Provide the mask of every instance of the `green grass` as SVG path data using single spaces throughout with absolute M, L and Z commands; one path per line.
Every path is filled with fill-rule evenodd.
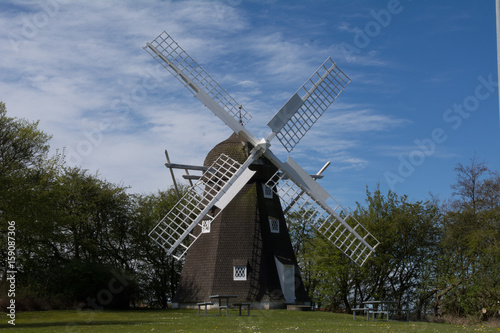
M 6 328 L 12 328 L 17 332 L 114 332 L 118 333 L 137 332 L 293 332 L 500 332 L 500 328 L 477 325 L 472 326 L 419 322 L 406 322 L 378 320 L 368 321 L 364 318 L 360 317 L 355 320 L 349 315 L 320 312 L 301 312 L 281 310 L 252 310 L 249 317 L 245 316 L 239 317 L 235 310 L 230 310 L 230 316 L 215 316 L 216 312 L 210 311 L 213 316 L 197 316 L 197 310 L 145 310 L 123 311 L 63 311 L 21 312 L 16 315 L 16 326 L 7 324 L 8 317 L 5 313 L 1 313 L 0 331 Z

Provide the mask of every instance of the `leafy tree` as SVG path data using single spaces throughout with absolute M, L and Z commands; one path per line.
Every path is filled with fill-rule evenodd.
M 439 229 L 440 217 L 439 211 L 433 202 L 410 202 L 406 196 L 399 196 L 390 190 L 385 197 L 378 188 L 373 194 L 367 190 L 367 208 L 358 203 L 358 208 L 354 215 L 380 242 L 374 255 L 362 267 L 358 267 L 323 237 L 316 235 L 303 244 L 305 248 L 302 263 L 306 262 L 310 263 L 305 270 L 302 266 L 303 274 L 310 275 L 315 283 L 315 288 L 310 290 L 310 296 L 328 309 L 338 311 L 346 311 L 370 299 L 392 299 L 398 301 L 398 307 L 415 306 L 426 307 L 430 301 L 423 297 L 427 282 L 433 271 L 433 260 L 436 255 L 441 234 Z
M 25 170 L 42 165 L 48 153 L 49 147 L 48 141 L 51 137 L 38 129 L 38 121 L 32 123 L 23 119 L 8 118 L 5 104 L 0 101 L 0 176 L 3 181 L 14 175 L 22 175 Z
M 441 236 L 439 211 L 433 202 L 410 202 L 407 196 L 399 196 L 390 190 L 385 198 L 378 188 L 373 194 L 367 191 L 368 208 L 358 206 L 358 220 L 365 225 L 380 242 L 373 257 L 362 267 L 361 271 L 364 277 L 363 285 L 359 286 L 360 294 L 366 298 L 391 299 L 398 301 L 398 308 L 419 306 L 421 308 L 426 306 L 425 301 L 421 296 L 425 287 L 426 277 L 432 274 L 433 262 L 438 250 L 437 246 Z
M 317 302 L 319 306 L 330 311 L 343 312 L 349 312 L 352 306 L 352 292 L 355 291 L 358 270 L 351 261 L 345 255 L 322 236 L 318 234 L 313 246 L 315 248 L 310 248 L 306 257 L 309 257 L 310 264 L 310 274 L 316 282 L 314 290 L 310 294 L 311 298 Z
M 133 224 L 130 215 L 131 203 L 125 189 L 102 180 L 84 170 L 62 167 L 56 177 L 38 195 L 48 198 L 43 202 L 47 208 L 41 211 L 33 207 L 28 220 L 19 226 L 19 233 L 18 264 L 18 278 L 20 286 L 30 286 L 26 291 L 32 296 L 48 299 L 57 295 L 65 299 L 67 305 L 85 301 L 84 292 L 95 292 L 85 296 L 94 299 L 98 291 L 107 289 L 107 282 L 104 277 L 111 277 L 113 270 L 133 277 L 132 266 L 134 259 L 129 255 L 131 245 L 128 233 Z M 121 293 L 114 293 L 112 301 L 98 306 L 128 307 L 134 285 L 130 280 L 124 288 L 119 288 Z M 92 286 L 82 288 L 82 281 L 88 281 Z M 118 305 L 118 300 L 126 303 Z M 86 274 L 74 274 L 78 272 Z
M 454 190 L 454 198 L 448 205 L 443 227 L 445 236 L 441 244 L 442 252 L 439 286 L 441 291 L 436 299 L 436 313 L 441 314 L 449 314 L 457 316 L 474 316 L 482 313 L 482 309 L 486 309 L 490 316 L 495 315 L 500 292 L 500 182 L 498 173 L 492 172 L 484 162 L 478 162 L 474 156 L 468 165 L 458 164 L 455 170 L 457 174 L 457 182 L 450 187 Z
M 37 224 L 33 225 L 36 216 L 50 215 L 50 210 L 46 204 L 48 198 L 43 191 L 50 187 L 61 161 L 61 156 L 57 155 L 51 158 L 48 157 L 50 136 L 38 129 L 38 122 L 30 122 L 26 120 L 8 117 L 5 104 L 0 101 L 0 258 L 1 272 L 0 287 L 6 286 L 6 273 L 7 246 L 5 246 L 7 227 L 7 221 L 16 221 L 16 239 L 18 244 L 23 244 L 28 250 L 23 253 L 29 256 L 35 247 L 32 241 L 25 235 L 30 232 L 38 232 L 43 233 L 46 229 L 42 228 Z
M 57 186 L 53 190 L 54 204 L 61 213 L 59 217 L 59 232 L 65 235 L 66 242 L 61 242 L 59 246 L 66 256 L 78 260 L 107 262 L 130 270 L 131 260 L 127 252 L 131 245 L 127 234 L 133 226 L 133 222 L 130 217 L 132 208 L 132 203 L 124 188 L 100 179 L 97 174 L 91 175 L 85 170 L 74 168 L 65 168 L 64 174 L 59 177 Z
M 133 218 L 135 222 L 135 228 L 130 232 L 131 241 L 134 245 L 133 249 L 133 257 L 136 258 L 135 265 L 136 272 L 141 288 L 138 298 L 146 300 L 150 306 L 158 306 L 162 308 L 167 308 L 169 302 L 175 295 L 180 277 L 183 263 L 174 259 L 172 256 L 167 256 L 165 250 L 149 238 L 148 234 L 151 230 L 168 212 L 178 201 L 177 195 L 173 188 L 166 191 L 160 191 L 156 194 L 144 195 L 135 195 Z M 183 194 L 185 189 L 181 189 Z
M 123 188 L 99 179 L 98 177 L 78 168 L 69 168 L 64 166 L 64 154 L 57 154 L 52 157 L 48 156 L 50 136 L 38 130 L 38 123 L 7 117 L 4 103 L 0 103 L 0 229 L 2 233 L 0 241 L 1 269 L 2 275 L 0 287 L 5 291 L 6 281 L 6 242 L 7 221 L 15 221 L 17 250 L 16 257 L 18 287 L 16 293 L 20 300 L 24 298 L 33 303 L 32 299 L 64 298 L 66 303 L 80 300 L 72 297 L 85 289 L 77 287 L 83 279 L 70 274 L 78 266 L 84 271 L 88 268 L 95 268 L 95 272 L 115 270 L 130 273 L 134 259 L 129 256 L 130 240 L 128 232 L 133 223 L 131 219 L 131 200 Z M 121 297 L 117 294 L 114 297 L 115 302 Z M 102 281 L 100 290 L 106 286 Z

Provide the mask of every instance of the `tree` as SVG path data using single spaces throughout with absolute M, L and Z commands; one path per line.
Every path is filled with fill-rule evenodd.
M 65 255 L 78 260 L 103 262 L 122 267 L 127 270 L 131 270 L 131 263 L 132 259 L 128 253 L 131 246 L 128 233 L 133 226 L 133 222 L 131 218 L 132 202 L 126 192 L 126 188 L 99 179 L 97 174 L 93 175 L 77 167 L 63 169 L 64 173 L 57 179 L 57 184 L 53 189 L 54 206 L 61 212 L 58 222 L 59 233 L 64 234 L 66 241 L 60 243 L 60 251 L 64 251 Z
M 317 232 L 317 237 L 307 247 L 307 251 L 304 257 L 308 258 L 309 265 L 308 274 L 315 283 L 314 288 L 309 291 L 310 297 L 321 307 L 329 311 L 342 312 L 349 312 L 353 304 L 352 293 L 356 291 L 355 287 L 358 280 L 358 269 L 344 254 L 321 235 Z
M 103 307 L 128 307 L 133 297 L 140 300 L 147 299 L 165 308 L 176 290 L 182 264 L 167 256 L 163 249 L 152 242 L 147 235 L 154 225 L 170 210 L 177 200 L 173 190 L 147 195 L 128 194 L 125 187 L 113 184 L 79 167 L 69 167 L 64 164 L 64 153 L 48 156 L 50 136 L 38 129 L 38 122 L 7 117 L 5 105 L 0 103 L 0 290 L 5 295 L 6 285 L 7 257 L 6 234 L 8 221 L 15 221 L 17 249 L 16 255 L 17 283 L 16 298 L 19 308 L 38 309 L 53 307 L 67 307 L 78 304 L 99 309 Z M 98 299 L 104 293 L 113 299 Z M 117 278 L 122 285 L 116 284 Z
M 128 254 L 131 246 L 128 231 L 131 227 L 130 213 L 131 203 L 125 189 L 100 179 L 79 168 L 64 167 L 64 154 L 58 153 L 54 156 L 48 156 L 50 136 L 38 129 L 38 122 L 7 117 L 5 105 L 0 102 L 0 229 L 1 233 L 0 248 L 2 274 L 0 286 L 5 292 L 7 261 L 5 241 L 8 221 L 15 221 L 17 286 L 16 297 L 20 304 L 23 299 L 27 309 L 50 306 L 50 299 L 58 299 L 60 306 L 66 306 L 75 301 L 85 300 L 78 296 L 85 288 L 81 287 L 83 275 L 77 276 L 71 272 L 88 272 L 92 278 L 111 276 L 113 270 L 130 273 L 133 260 Z M 95 286 L 94 294 L 107 286 L 108 281 L 102 281 Z M 130 281 L 128 288 L 123 288 L 123 296 L 134 286 Z M 114 296 L 114 304 L 106 305 L 116 305 L 120 297 L 117 292 Z M 121 299 L 128 308 L 126 298 Z M 89 269 L 93 270 L 97 274 L 90 274 Z
M 122 281 L 127 280 L 126 285 L 116 289 L 121 291 L 112 294 L 112 299 L 106 300 L 98 307 L 128 307 L 134 284 L 128 276 L 133 276 L 132 265 L 135 259 L 130 256 L 131 243 L 128 234 L 134 223 L 130 218 L 131 202 L 124 188 L 99 179 L 97 174 L 93 175 L 79 168 L 61 167 L 55 177 L 49 181 L 43 189 L 33 189 L 38 198 L 42 198 L 44 209 L 38 209 L 38 206 L 29 206 L 24 215 L 19 220 L 18 243 L 23 245 L 18 247 L 18 279 L 21 291 L 30 297 L 48 300 L 56 298 L 62 301 L 67 306 L 92 299 L 102 290 L 106 290 L 114 272 L 124 277 Z
M 144 195 L 135 195 L 133 218 L 135 223 L 135 227 L 131 232 L 131 241 L 134 245 L 133 257 L 136 258 L 135 265 L 136 272 L 141 288 L 140 293 L 137 297 L 145 300 L 152 306 L 158 306 L 162 308 L 167 308 L 169 302 L 175 295 L 180 277 L 183 262 L 175 260 L 172 256 L 167 256 L 165 250 L 148 237 L 148 234 L 151 230 L 168 212 L 178 201 L 177 195 L 173 188 L 166 191 L 160 191 L 156 194 Z M 181 193 L 185 193 L 185 189 L 181 188 Z
M 500 292 L 500 181 L 498 173 L 491 171 L 485 162 L 477 162 L 475 155 L 466 166 L 459 163 L 455 169 L 457 173 L 457 182 L 451 186 L 454 197 L 448 205 L 443 227 L 445 236 L 441 244 L 442 251 L 441 262 L 441 279 L 439 283 L 441 291 L 436 299 L 436 310 L 442 314 L 447 313 L 458 316 L 474 316 L 482 313 L 482 309 L 486 309 L 490 316 L 495 315 Z
M 38 129 L 38 122 L 30 122 L 26 120 L 8 117 L 5 104 L 0 101 L 0 236 L 0 258 L 1 272 L 0 287 L 5 286 L 7 265 L 6 260 L 7 256 L 5 242 L 6 242 L 7 222 L 13 220 L 16 224 L 16 239 L 19 244 L 23 244 L 32 249 L 34 245 L 26 237 L 26 232 L 38 228 L 29 224 L 31 224 L 35 215 L 49 215 L 48 206 L 44 205 L 47 198 L 43 193 L 43 189 L 49 187 L 55 176 L 61 161 L 61 156 L 57 155 L 51 158 L 48 157 L 50 136 Z
M 453 195 L 456 199 L 452 202 L 452 206 L 459 211 L 470 210 L 474 215 L 479 208 L 478 205 L 481 201 L 481 198 L 479 197 L 484 180 L 482 179 L 489 171 L 489 170 L 485 162 L 477 162 L 475 154 L 474 157 L 470 159 L 470 165 L 463 165 L 462 163 L 458 163 L 454 170 L 457 172 L 457 182 L 450 187 L 453 189 Z
M 51 137 L 38 129 L 38 121 L 30 123 L 26 120 L 7 117 L 7 111 L 4 103 L 0 102 L 0 179 L 5 180 L 12 176 L 21 174 L 28 169 L 38 167 L 43 163 L 48 153 L 49 147 L 48 141 Z
M 385 197 L 378 188 L 373 194 L 367 189 L 366 207 L 359 204 L 354 216 L 381 242 L 375 253 L 362 267 L 358 267 L 330 243 L 317 233 L 301 233 L 296 230 L 305 230 L 299 219 L 291 219 L 292 239 L 298 235 L 306 235 L 292 241 L 300 245 L 298 253 L 299 261 L 302 265 L 302 272 L 314 282 L 314 288 L 309 289 L 310 297 L 332 311 L 346 311 L 370 299 L 393 299 L 397 301 L 399 309 L 407 306 L 425 308 L 430 302 L 430 296 L 424 297 L 426 285 L 433 274 L 433 260 L 436 256 L 440 237 L 440 213 L 434 202 L 410 202 L 406 196 L 399 196 L 390 190 Z
M 363 275 L 362 284 L 358 287 L 360 296 L 365 298 L 388 299 L 396 299 L 398 308 L 411 307 L 418 307 L 419 312 L 427 306 L 428 301 L 423 297 L 426 286 L 428 276 L 432 275 L 433 262 L 438 250 L 439 240 L 441 236 L 440 228 L 440 213 L 433 201 L 421 202 L 410 202 L 407 196 L 399 196 L 390 190 L 385 198 L 378 189 L 372 194 L 367 190 L 367 208 L 358 205 L 357 216 L 358 220 L 365 225 L 380 242 L 372 258 L 360 269 Z

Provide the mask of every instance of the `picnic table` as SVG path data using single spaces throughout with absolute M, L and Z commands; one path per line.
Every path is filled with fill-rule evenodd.
M 404 315 L 406 312 L 406 320 L 409 321 L 411 309 L 407 308 L 396 309 L 395 305 L 398 303 L 396 301 L 384 300 L 381 301 L 377 300 L 370 301 L 361 302 L 363 306 L 351 309 L 353 313 L 353 319 L 356 319 L 356 312 L 364 312 L 367 316 L 367 320 L 370 320 L 370 313 L 372 316 L 372 320 L 374 320 L 377 314 L 382 314 L 382 320 L 385 313 L 388 321 L 390 316 L 394 319 L 396 317 L 397 311 Z
M 229 301 L 230 298 L 236 298 L 239 296 L 235 295 L 211 295 L 213 296 L 209 296 L 209 298 L 214 300 L 217 299 L 218 301 L 218 314 L 221 315 L 221 309 L 225 309 L 226 311 L 226 316 L 228 315 Z M 224 303 L 223 300 L 225 300 L 225 304 L 222 303 Z M 241 309 L 240 307 L 240 311 L 241 313 Z
M 361 303 L 368 309 L 367 312 L 367 319 L 369 319 L 369 315 L 372 314 L 372 318 L 374 321 L 376 313 L 377 314 L 381 314 L 383 320 L 384 313 L 386 316 L 388 321 L 389 319 L 389 315 L 393 313 L 395 311 L 394 310 L 393 306 L 398 303 L 396 301 L 384 300 L 379 301 L 375 300 L 371 301 L 366 301 Z
M 197 303 L 198 309 L 198 315 L 200 316 L 201 308 L 204 307 L 204 315 L 207 316 L 207 307 L 213 305 L 218 304 L 218 315 L 220 316 L 222 315 L 221 310 L 224 309 L 226 310 L 226 316 L 228 316 L 229 302 L 229 298 L 237 298 L 237 295 L 224 295 L 213 295 L 209 296 L 210 301 Z M 247 315 L 250 316 L 250 311 L 251 303 L 246 303 L 240 302 L 238 303 L 234 303 L 233 306 L 239 308 L 239 316 L 243 315 L 242 314 L 242 308 L 247 308 Z

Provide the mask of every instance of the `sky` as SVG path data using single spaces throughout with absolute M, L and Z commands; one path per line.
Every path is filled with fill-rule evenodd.
M 495 4 L 493 0 L 375 0 L 258 1 L 254 0 L 186 1 L 133 0 L 74 1 L 60 0 L 1 0 L 0 6 L 0 100 L 6 104 L 8 116 L 40 121 L 39 128 L 52 136 L 51 153 L 64 149 L 68 165 L 78 165 L 111 182 L 129 187 L 128 192 L 148 194 L 169 188 L 173 184 L 165 162 L 164 149 L 168 150 L 172 162 L 200 165 L 211 148 L 231 135 L 231 130 L 142 49 L 164 30 L 253 116 L 246 127 L 258 138 L 267 136 L 270 131 L 266 124 L 328 56 L 352 79 L 349 85 L 291 153 L 287 153 L 278 140 L 272 140 L 270 149 L 284 162 L 289 155 L 309 173 L 315 173 L 328 161 L 332 162 L 320 184 L 348 210 L 356 209 L 356 202 L 365 205 L 366 188 L 373 192 L 379 186 L 383 194 L 391 190 L 414 201 L 430 199 L 431 194 L 445 200 L 451 197 L 457 163 L 468 164 L 471 158 L 486 162 L 492 170 L 500 170 L 500 131 L 496 41 Z M 182 172 L 176 172 L 177 177 L 182 183 Z

